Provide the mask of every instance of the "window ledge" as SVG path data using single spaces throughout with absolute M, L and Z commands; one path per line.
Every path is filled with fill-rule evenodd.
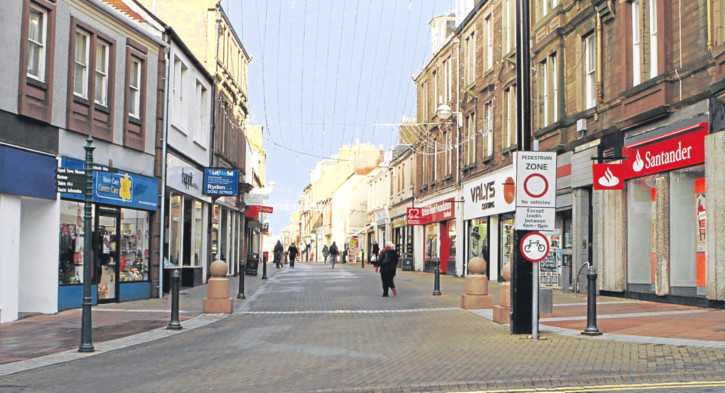
M 516 143 L 502 149 L 502 153 L 504 154 L 508 154 L 514 151 L 516 151 L 517 147 Z
M 47 89 L 48 88 L 48 84 L 47 83 L 33 77 L 27 76 L 26 77 L 26 83 L 29 85 L 43 89 Z

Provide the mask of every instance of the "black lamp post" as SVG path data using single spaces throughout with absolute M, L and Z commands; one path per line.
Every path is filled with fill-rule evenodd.
M 86 154 L 85 163 L 86 188 L 85 193 L 84 216 L 84 232 L 83 291 L 82 310 L 81 333 L 81 340 L 79 348 L 79 352 L 94 352 L 94 347 L 92 343 L 92 306 L 91 283 L 91 271 L 93 264 L 91 251 L 93 234 L 91 224 L 92 207 L 91 203 L 93 191 L 93 152 L 95 148 L 93 145 L 93 138 L 89 135 L 87 139 L 87 143 L 84 147 Z

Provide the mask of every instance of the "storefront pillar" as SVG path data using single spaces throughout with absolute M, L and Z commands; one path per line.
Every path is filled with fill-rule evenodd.
M 706 249 L 707 271 L 707 299 L 725 301 L 725 171 L 721 170 L 725 167 L 725 155 L 722 154 L 725 149 L 725 132 L 718 132 L 705 137 L 705 155 L 707 159 L 705 163 L 705 168 L 707 188 L 706 230 L 707 244 Z
M 593 203 L 593 259 L 599 270 L 599 284 L 601 290 L 617 292 L 624 292 L 626 287 L 626 216 L 625 193 L 621 191 L 605 190 L 601 191 L 593 191 L 592 199 Z
M 654 219 L 656 256 L 655 265 L 655 293 L 659 296 L 665 296 L 670 294 L 670 205 L 670 184 L 668 176 L 660 176 L 655 179 L 656 197 L 656 207 Z

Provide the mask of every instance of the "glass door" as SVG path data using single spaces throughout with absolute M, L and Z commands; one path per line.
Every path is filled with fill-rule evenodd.
M 119 236 L 120 210 L 111 208 L 98 207 L 98 211 L 96 217 L 96 230 L 97 246 L 95 252 L 95 262 L 97 282 L 97 294 L 99 303 L 112 302 L 117 302 L 119 298 L 119 258 L 121 246 Z

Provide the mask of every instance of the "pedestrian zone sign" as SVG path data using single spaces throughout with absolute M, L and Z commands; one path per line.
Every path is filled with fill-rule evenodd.
M 526 230 L 547 231 L 555 229 L 556 183 L 557 158 L 555 152 L 515 152 L 516 172 L 516 211 L 515 230 Z

